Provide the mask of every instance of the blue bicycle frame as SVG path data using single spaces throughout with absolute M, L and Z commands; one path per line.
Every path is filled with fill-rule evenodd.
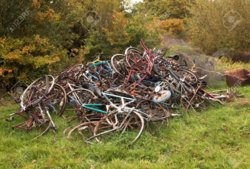
M 90 67 L 93 68 L 97 67 L 101 65 L 106 66 L 102 68 L 107 72 L 111 72 L 112 75 L 114 72 L 110 64 L 110 61 L 108 60 L 106 61 L 100 61 L 93 63 L 90 64 Z M 99 77 L 89 72 L 87 74 L 89 77 L 90 75 L 92 79 L 93 77 L 93 80 L 99 80 Z M 96 72 L 99 76 L 101 73 L 100 71 L 96 71 Z
M 82 107 L 83 107 L 90 110 L 100 113 L 104 114 L 108 114 L 108 112 L 103 110 L 104 109 L 100 109 L 100 107 L 106 106 L 103 104 L 83 104 Z
M 135 98 L 131 98 L 117 95 L 104 92 L 102 94 L 106 100 L 110 103 L 110 106 L 115 107 L 113 108 L 120 109 L 124 108 L 129 104 L 135 102 L 136 100 Z M 99 113 L 105 114 L 109 114 L 108 109 L 108 107 L 106 105 L 102 104 L 82 104 L 82 107 Z M 121 103 L 118 105 L 112 102 L 111 98 L 116 98 L 120 99 Z M 106 106 L 106 110 L 101 109 L 100 107 L 104 107 L 102 106 Z

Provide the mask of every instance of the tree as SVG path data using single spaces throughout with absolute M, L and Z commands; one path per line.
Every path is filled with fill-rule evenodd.
M 189 0 L 144 0 L 143 3 L 139 4 L 139 10 L 140 10 L 149 15 L 153 15 L 162 19 L 174 18 L 183 19 L 189 16 L 190 16 L 189 8 L 191 4 L 191 1 Z
M 0 19 L 1 23 L 0 28 L 0 39 L 1 43 L 0 50 L 0 70 L 8 70 L 7 73 L 0 73 L 0 81 L 7 85 L 19 80 L 27 81 L 35 78 L 42 74 L 51 73 L 53 66 L 57 65 L 57 68 L 63 67 L 63 64 L 67 64 L 66 52 L 64 48 L 68 37 L 71 38 L 71 34 L 69 32 L 69 26 L 67 23 L 66 16 L 68 9 L 67 4 L 62 0 L 53 1 L 39 0 L 10 0 L 8 1 L 0 1 L 1 12 Z
M 58 62 L 64 62 L 67 60 L 64 52 L 63 53 L 53 45 L 49 41 L 48 39 L 40 37 L 39 35 L 34 35 L 36 36 L 16 39 L 14 38 L 0 38 L 1 45 L 0 48 L 0 69 L 5 70 L 9 70 L 5 74 L 1 73 L 0 76 L 0 81 L 3 82 L 7 86 L 19 80 L 28 82 L 31 80 L 49 72 L 52 73 L 51 69 L 56 63 L 58 68 Z
M 194 44 L 200 47 L 205 51 L 210 54 L 217 51 L 222 49 L 227 51 L 232 54 L 238 53 L 242 51 L 249 51 L 250 41 L 250 32 L 249 34 L 250 23 L 248 18 L 250 18 L 249 4 L 249 0 L 230 0 L 232 1 L 225 0 L 213 1 L 201 0 L 197 0 L 195 4 L 192 6 L 191 11 L 192 17 L 188 20 L 189 25 L 188 29 L 190 38 Z

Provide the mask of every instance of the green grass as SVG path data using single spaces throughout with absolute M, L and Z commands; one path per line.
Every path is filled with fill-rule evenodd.
M 245 69 L 250 70 L 250 65 L 249 63 L 237 62 L 233 62 L 230 60 L 224 57 L 224 58 L 219 59 L 217 65 L 217 70 L 232 70 L 241 69 Z
M 245 98 L 238 99 L 234 102 L 229 103 L 224 106 L 217 105 L 203 112 L 193 112 L 187 113 L 180 117 L 172 119 L 167 123 L 156 123 L 148 127 L 136 144 L 130 146 L 126 143 L 134 136 L 135 132 L 128 132 L 122 138 L 117 135 L 112 135 L 104 139 L 102 143 L 95 143 L 91 145 L 84 143 L 82 139 L 78 136 L 68 139 L 63 136 L 63 130 L 68 124 L 62 119 L 56 118 L 56 122 L 59 126 L 59 130 L 57 134 L 51 132 L 37 140 L 31 140 L 42 131 L 34 130 L 30 132 L 16 130 L 12 130 L 11 126 L 17 122 L 17 119 L 11 122 L 7 122 L 1 119 L 0 124 L 0 168 L 111 168 L 128 169 L 141 168 L 145 169 L 150 168 L 210 168 L 216 168 L 220 169 L 225 168 L 240 168 L 238 169 L 250 168 L 250 125 L 249 121 L 250 117 L 250 87 L 242 87 L 239 92 L 244 93 Z M 3 117 L 16 110 L 16 106 L 12 106 L 0 107 L 0 117 Z

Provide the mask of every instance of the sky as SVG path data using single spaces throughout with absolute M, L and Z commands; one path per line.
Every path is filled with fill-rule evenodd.
M 125 11 L 129 13 L 132 12 L 132 11 L 134 4 L 141 2 L 143 2 L 143 0 L 126 0 L 122 2 L 124 2 L 123 6 L 124 4 L 125 10 Z

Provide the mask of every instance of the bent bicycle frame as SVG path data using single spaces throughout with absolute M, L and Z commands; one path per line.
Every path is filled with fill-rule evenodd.
M 118 95 L 105 92 L 102 93 L 102 94 L 106 100 L 110 103 L 109 105 L 101 104 L 82 104 L 82 107 L 99 113 L 105 114 L 109 114 L 109 107 L 112 107 L 118 110 L 118 113 L 123 112 L 130 112 L 135 109 L 134 108 L 128 107 L 126 106 L 136 101 L 136 99 L 135 98 L 131 98 L 123 96 L 120 96 Z M 115 98 L 120 99 L 120 103 L 119 105 L 112 102 L 112 98 Z M 104 105 L 106 108 L 106 110 L 101 109 Z

